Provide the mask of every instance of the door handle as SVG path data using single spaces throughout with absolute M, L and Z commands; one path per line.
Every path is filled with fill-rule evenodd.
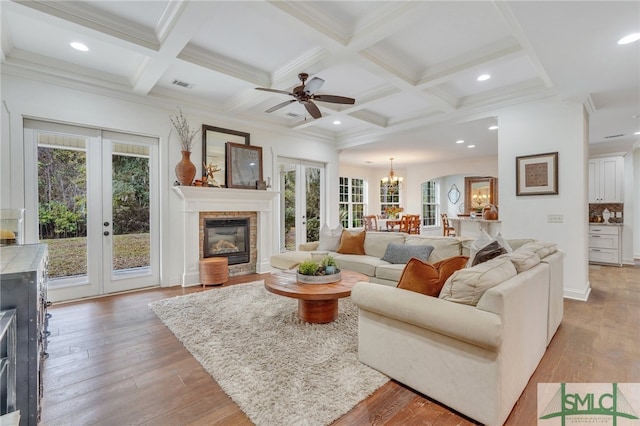
M 105 236 L 109 236 L 110 234 L 110 232 L 108 231 L 104 231 L 103 234 Z

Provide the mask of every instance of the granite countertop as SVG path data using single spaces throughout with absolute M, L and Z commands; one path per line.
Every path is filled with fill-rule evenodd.
M 598 226 L 622 226 L 625 224 L 623 223 L 602 223 L 590 222 L 589 225 Z

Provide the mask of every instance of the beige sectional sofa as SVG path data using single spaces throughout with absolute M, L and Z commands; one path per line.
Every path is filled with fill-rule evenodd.
M 358 356 L 359 360 L 398 381 L 486 425 L 500 425 L 504 423 L 544 354 L 562 319 L 562 272 L 563 252 L 557 251 L 543 257 L 542 261 L 524 270 L 517 267 L 502 280 L 479 295 L 475 292 L 484 285 L 478 282 L 487 279 L 492 268 L 510 267 L 512 254 L 506 254 L 482 264 L 458 271 L 449 278 L 438 298 L 389 286 L 363 282 L 356 284 L 350 297 L 359 308 Z M 452 302 L 441 297 L 456 279 L 460 282 L 465 280 L 478 281 L 467 290 L 458 290 L 458 297 L 464 300 L 468 296 L 478 297 L 477 305 Z
M 563 312 L 563 253 L 556 250 L 555 245 L 528 239 L 506 239 L 513 251 L 481 264 L 455 272 L 447 281 L 438 298 L 402 289 L 396 287 L 405 265 L 382 261 L 388 244 L 392 242 L 413 245 L 426 244 L 435 247 L 427 260 L 432 263 L 457 255 L 469 256 L 474 249 L 473 240 L 465 238 L 420 236 L 372 231 L 365 236 L 365 256 L 333 253 L 340 268 L 362 272 L 370 277 L 370 282 L 359 282 L 353 289 L 351 299 L 359 308 L 359 360 L 398 381 L 486 425 L 500 425 L 504 423 L 537 366 L 562 320 Z M 297 251 L 274 256 L 271 260 L 273 268 L 294 269 L 298 263 L 309 258 L 318 247 L 318 243 L 308 243 Z
M 450 257 L 469 253 L 469 246 L 472 240 L 468 238 L 440 237 L 413 235 L 396 232 L 366 232 L 364 244 L 365 255 L 341 254 L 334 251 L 324 251 L 318 252 L 319 242 L 306 243 L 300 246 L 298 251 L 293 251 L 274 255 L 270 259 L 271 267 L 278 269 L 293 269 L 301 262 L 311 258 L 313 253 L 330 253 L 334 257 L 339 268 L 358 272 L 369 276 L 371 282 L 396 286 L 404 268 L 405 264 L 393 264 L 383 260 L 387 247 L 389 243 L 400 243 L 408 245 L 429 245 L 435 247 L 428 258 L 429 262 L 434 263 Z M 524 242 L 533 240 L 521 240 Z

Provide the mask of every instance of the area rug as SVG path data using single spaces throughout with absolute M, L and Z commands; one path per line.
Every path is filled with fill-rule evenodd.
M 265 291 L 263 280 L 252 283 L 219 288 L 149 303 L 150 307 L 241 409 L 257 425 L 327 425 L 344 414 L 390 379 L 357 360 L 357 309 L 348 298 L 339 300 L 339 318 L 330 324 L 310 324 L 299 320 L 297 316 L 297 301 Z

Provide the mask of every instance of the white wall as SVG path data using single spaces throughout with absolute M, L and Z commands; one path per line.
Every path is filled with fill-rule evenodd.
M 181 159 L 179 145 L 174 139 L 167 141 L 171 127 L 168 116 L 177 112 L 176 105 L 165 105 L 151 98 L 107 93 L 100 95 L 73 88 L 33 81 L 13 76 L 2 75 L 2 140 L 0 146 L 1 163 L 0 201 L 2 208 L 12 208 L 25 207 L 25 190 L 23 164 L 23 118 L 26 117 L 157 137 L 160 141 L 161 219 L 161 284 L 167 286 L 180 283 L 182 270 L 182 213 L 178 211 L 179 201 L 171 187 L 175 179 L 174 165 Z M 280 155 L 326 163 L 327 199 L 326 212 L 332 212 L 337 221 L 338 178 L 337 153 L 333 144 L 288 132 L 284 133 L 269 131 L 253 126 L 246 122 L 212 115 L 204 111 L 191 111 L 183 106 L 183 110 L 193 127 L 205 124 L 247 132 L 251 133 L 251 145 L 263 146 L 263 161 L 264 177 L 272 177 L 272 183 L 276 183 L 274 176 L 275 158 Z M 201 144 L 197 143 L 193 149 L 192 160 L 198 169 L 197 176 L 201 176 Z M 37 237 L 37 227 L 25 231 L 26 242 L 34 242 Z M 37 224 L 36 212 L 26 212 L 26 223 Z
M 563 102 L 550 98 L 515 106 L 499 112 L 499 165 L 500 217 L 502 221 L 502 233 L 508 237 L 532 237 L 537 239 L 556 242 L 565 255 L 564 270 L 564 280 L 565 296 L 585 300 L 591 288 L 588 279 L 588 222 L 587 173 L 588 143 L 588 119 L 581 104 Z M 559 195 L 515 196 L 515 158 L 519 156 L 552 152 L 559 152 Z M 547 223 L 548 214 L 563 214 L 563 223 Z
M 632 215 L 631 224 L 633 239 L 633 257 L 640 266 L 640 141 L 635 143 L 633 153 L 634 165 L 631 191 L 633 191 L 632 196 Z M 625 207 L 625 217 L 627 213 L 627 207 Z

